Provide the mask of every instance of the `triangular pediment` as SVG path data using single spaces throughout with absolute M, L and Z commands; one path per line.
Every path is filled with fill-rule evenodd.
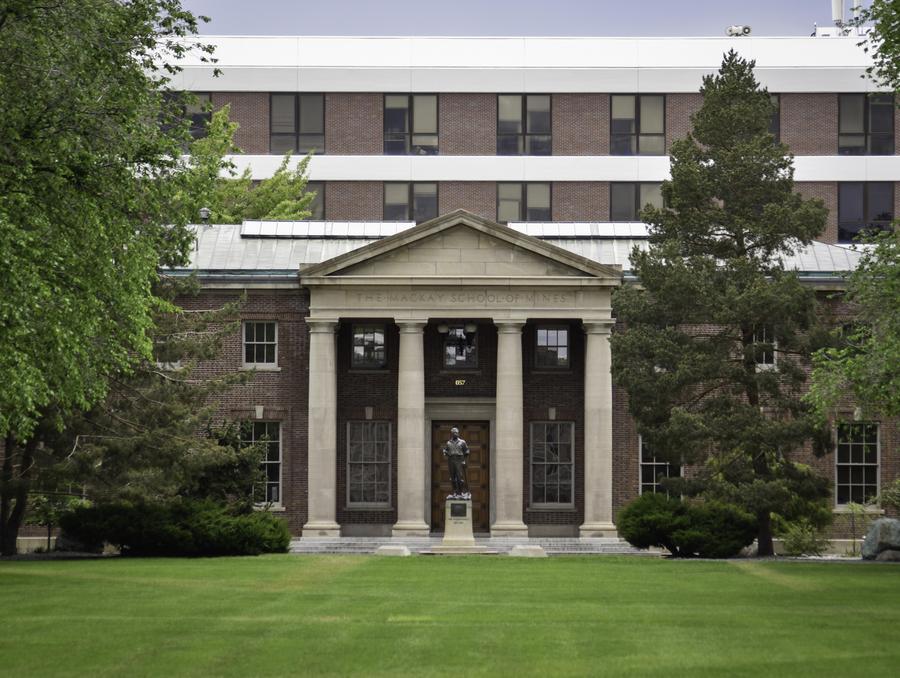
M 410 229 L 321 263 L 303 271 L 302 278 L 321 277 L 389 277 L 400 276 L 445 277 L 488 277 L 529 278 L 558 277 L 618 279 L 622 274 L 617 267 L 605 266 L 557 247 L 546 242 L 467 212 L 459 210 L 426 222 Z

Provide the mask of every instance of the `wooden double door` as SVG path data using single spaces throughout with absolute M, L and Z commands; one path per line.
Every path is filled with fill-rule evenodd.
M 444 532 L 444 503 L 447 496 L 452 490 L 447 462 L 442 453 L 443 446 L 450 437 L 450 429 L 454 427 L 459 428 L 459 436 L 465 440 L 470 451 L 467 468 L 467 480 L 472 497 L 473 527 L 474 532 L 490 532 L 489 473 L 490 449 L 490 426 L 488 421 L 433 421 L 432 426 L 432 472 L 431 531 Z

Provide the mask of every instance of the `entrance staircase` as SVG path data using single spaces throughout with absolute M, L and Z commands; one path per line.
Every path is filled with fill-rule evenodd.
M 636 549 L 623 540 L 616 538 L 566 538 L 560 537 L 516 538 L 484 537 L 475 536 L 476 544 L 484 546 L 490 551 L 506 555 L 515 545 L 540 545 L 549 556 L 580 555 L 623 555 L 653 557 L 658 557 L 659 553 Z M 292 539 L 289 552 L 297 554 L 374 554 L 379 547 L 385 545 L 404 545 L 414 554 L 430 550 L 441 543 L 442 535 L 433 535 L 428 537 L 405 537 L 401 538 L 381 537 L 345 537 L 323 538 L 304 537 Z

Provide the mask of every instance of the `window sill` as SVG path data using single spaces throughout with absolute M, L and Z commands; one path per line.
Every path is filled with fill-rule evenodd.
M 344 508 L 345 511 L 355 512 L 378 511 L 386 511 L 393 510 L 393 507 L 389 504 L 366 504 L 362 505 L 356 504 L 358 505 L 346 505 Z
M 351 368 L 347 370 L 347 374 L 374 375 L 379 375 L 390 374 L 391 370 L 386 367 L 382 368 L 373 368 L 369 369 L 363 368 Z
M 531 374 L 546 375 L 570 375 L 574 372 L 569 366 L 564 368 L 536 368 L 531 370 Z
M 240 369 L 242 371 L 271 372 L 279 372 L 283 369 L 281 367 L 276 365 L 258 364 L 243 364 Z
M 286 507 L 280 504 L 254 504 L 254 510 L 275 513 L 282 513 L 286 511 Z
M 833 514 L 841 514 L 843 515 L 852 514 L 853 512 L 847 505 L 837 505 L 832 510 Z M 879 508 L 875 506 L 866 506 L 864 512 L 867 515 L 884 515 L 885 513 L 884 509 Z
M 565 505 L 551 504 L 533 504 L 526 509 L 530 511 L 553 512 L 576 512 L 576 506 L 569 504 Z

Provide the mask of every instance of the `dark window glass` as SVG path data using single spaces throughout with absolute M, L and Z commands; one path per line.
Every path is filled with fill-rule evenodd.
M 531 505 L 555 504 L 570 505 L 574 503 L 574 425 L 570 422 L 533 422 L 530 427 L 531 437 Z
M 264 422 L 254 421 L 241 423 L 241 444 L 247 446 L 257 444 L 265 444 L 266 451 L 261 463 L 264 479 L 262 483 L 254 486 L 254 500 L 258 503 L 272 503 L 277 504 L 281 502 L 281 455 L 280 422 Z
M 309 207 L 311 214 L 310 219 L 320 221 L 325 220 L 325 182 L 307 182 L 306 189 L 307 192 L 316 194 Z
M 565 326 L 537 326 L 536 331 L 536 340 L 535 363 L 537 368 L 543 369 L 569 368 L 569 328 Z
M 355 324 L 352 328 L 352 347 L 351 366 L 356 369 L 378 369 L 386 366 L 385 332 L 383 325 Z
M 497 155 L 550 155 L 552 151 L 551 112 L 551 97 L 547 95 L 498 95 L 497 104 Z
M 444 367 L 451 369 L 473 369 L 478 367 L 477 354 L 477 332 L 466 332 L 464 326 L 450 326 L 444 338 Z
M 437 217 L 437 183 L 431 182 L 418 182 L 414 183 L 398 182 L 390 182 L 384 184 L 384 220 L 389 221 L 414 221 L 418 223 Z
M 838 424 L 837 431 L 836 466 L 836 498 L 838 504 L 854 503 L 867 504 L 874 501 L 878 493 L 879 443 L 879 425 L 874 422 L 851 422 Z
M 390 447 L 390 423 L 386 421 L 349 421 L 348 425 L 347 448 L 347 496 L 349 505 L 390 505 L 391 452 Z
M 405 154 L 429 155 L 438 153 L 438 95 L 404 95 L 384 95 L 384 154 Z
M 770 100 L 774 107 L 774 111 L 770 120 L 769 131 L 773 136 L 776 142 L 780 142 L 780 95 L 776 94 L 770 94 Z
M 852 242 L 859 234 L 867 231 L 890 230 L 893 219 L 894 187 L 893 182 L 840 182 L 838 194 L 838 242 Z
M 661 208 L 663 204 L 661 189 L 661 183 L 650 183 L 646 182 L 636 183 L 615 182 L 610 184 L 610 221 L 617 222 L 634 222 L 640 220 L 640 212 L 648 204 L 654 207 Z
M 774 366 L 776 362 L 774 327 L 767 325 L 763 325 L 757 329 L 753 336 L 755 352 L 755 361 L 758 366 Z
M 511 221 L 551 221 L 551 183 L 498 183 L 497 188 L 497 220 L 501 223 L 507 223 Z
M 270 98 L 270 153 L 280 155 L 289 151 L 305 154 L 313 151 L 317 153 L 324 153 L 324 96 L 320 94 L 295 94 L 272 94 Z
M 892 155 L 894 151 L 894 99 L 892 94 L 840 94 L 839 99 L 839 155 Z
M 610 124 L 610 155 L 665 155 L 665 95 L 611 95 L 610 109 L 611 113 Z
M 202 138 L 207 135 L 207 129 L 212 115 L 211 106 L 211 95 L 208 93 L 193 93 L 197 101 L 188 103 L 185 105 L 185 113 L 190 121 L 190 134 L 195 139 Z
M 657 492 L 664 492 L 668 494 L 661 484 L 662 479 L 673 477 L 679 477 L 681 473 L 681 466 L 677 464 L 671 464 L 656 458 L 649 446 L 641 438 L 640 445 L 640 493 Z
M 244 364 L 249 365 L 257 365 L 262 364 L 275 365 L 277 360 L 277 331 L 275 322 L 264 322 L 246 321 L 244 325 Z

